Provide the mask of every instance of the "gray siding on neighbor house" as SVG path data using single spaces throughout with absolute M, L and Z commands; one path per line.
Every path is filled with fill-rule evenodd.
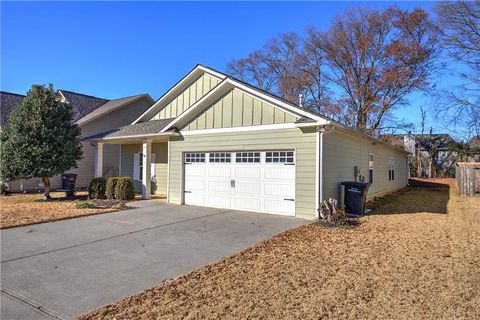
M 194 81 L 181 92 L 174 98 L 163 107 L 151 120 L 166 119 L 175 117 L 179 115 L 186 110 L 196 102 L 204 95 L 209 91 L 215 87 L 220 81 L 219 79 L 207 73 L 204 73 Z
M 161 143 L 152 143 L 152 153 L 155 153 L 155 184 L 153 189 L 152 187 L 152 193 L 159 195 L 166 195 L 167 191 L 167 180 L 168 158 L 168 153 L 167 142 Z M 121 146 L 121 176 L 126 176 L 133 177 L 134 161 L 134 154 L 142 152 L 142 144 L 125 144 Z M 142 190 L 142 182 L 134 179 L 135 191 L 140 193 Z
M 169 171 L 169 203 L 183 204 L 183 182 L 184 176 L 183 153 L 188 152 L 224 151 L 294 149 L 296 153 L 296 194 L 295 198 L 296 208 L 296 217 L 309 218 L 315 218 L 315 199 L 316 181 L 315 174 L 316 168 L 315 164 L 316 158 L 316 135 L 313 130 L 303 131 L 296 128 L 291 129 L 280 129 L 259 131 L 224 133 L 176 137 L 170 141 Z
M 151 106 L 151 101 L 145 97 L 91 121 L 80 126 L 83 138 L 101 132 L 130 124 Z M 83 155 L 82 159 L 77 162 L 78 167 L 67 171 L 67 173 L 77 173 L 76 188 L 87 188 L 95 173 L 95 166 L 97 150 L 97 146 L 92 146 L 90 142 L 86 141 L 82 141 L 82 147 Z M 104 145 L 104 165 L 103 176 L 107 178 L 119 174 L 120 145 L 108 144 Z M 30 191 L 43 190 L 43 187 L 38 188 L 39 178 L 36 178 L 25 181 L 17 181 L 10 183 L 10 191 L 20 191 L 20 182 L 23 182 L 26 189 Z M 52 188 L 61 188 L 62 184 L 60 175 L 50 179 Z
M 354 167 L 358 166 L 361 175 L 365 176 L 365 182 L 368 182 L 368 161 L 369 153 L 372 153 L 374 157 L 373 170 L 373 184 L 369 187 L 368 199 L 405 187 L 407 184 L 407 156 L 405 152 L 393 149 L 381 143 L 368 140 L 362 138 L 343 131 L 336 126 L 335 131 L 323 134 L 323 199 L 327 199 L 331 197 L 335 198 L 343 202 L 343 189 L 341 185 L 342 181 L 354 181 Z M 395 180 L 389 181 L 388 165 L 390 157 L 395 159 Z
M 187 130 L 196 130 L 218 128 L 223 128 L 270 124 L 291 123 L 297 121 L 298 117 L 295 116 L 247 94 L 237 89 L 233 89 L 226 93 L 222 98 L 218 99 L 215 103 L 208 107 L 182 129 Z

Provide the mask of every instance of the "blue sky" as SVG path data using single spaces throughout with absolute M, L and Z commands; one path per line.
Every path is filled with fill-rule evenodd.
M 204 64 L 223 71 L 230 59 L 243 57 L 279 33 L 293 31 L 301 32 L 307 25 L 313 25 L 321 29 L 326 29 L 331 19 L 349 7 L 360 5 L 382 9 L 392 5 L 407 9 L 418 7 L 431 9 L 433 2 L 218 2 L 7 2 L 1 1 L 1 90 L 24 94 L 33 83 L 53 83 L 57 89 L 65 89 L 101 97 L 114 98 L 146 92 L 156 99 L 198 63 Z M 420 105 L 426 103 L 420 95 L 414 95 L 410 106 L 403 108 L 397 112 L 397 116 L 418 123 Z M 439 130 L 443 130 L 443 123 L 429 118 L 429 123 Z

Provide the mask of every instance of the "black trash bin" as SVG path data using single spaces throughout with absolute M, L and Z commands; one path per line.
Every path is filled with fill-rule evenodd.
M 75 188 L 75 185 L 77 174 L 68 173 L 64 173 L 63 175 L 62 173 L 62 188 L 66 193 L 67 197 L 73 197 Z
M 353 181 L 346 181 L 341 183 L 345 188 L 344 203 L 346 210 L 348 214 L 356 215 L 360 215 L 364 214 L 365 210 L 366 197 L 368 192 L 369 187 L 368 183 L 357 182 Z

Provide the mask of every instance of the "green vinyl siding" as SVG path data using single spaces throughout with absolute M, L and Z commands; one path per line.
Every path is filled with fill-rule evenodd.
M 343 189 L 341 181 L 354 181 L 354 167 L 357 166 L 360 170 L 360 174 L 365 177 L 365 182 L 368 182 L 368 154 L 372 152 L 374 156 L 373 167 L 373 183 L 370 187 L 368 193 L 369 199 L 401 188 L 407 186 L 407 172 L 406 155 L 404 152 L 393 149 L 381 143 L 371 141 L 355 136 L 336 128 L 333 132 L 323 134 L 323 199 L 335 198 L 343 202 Z M 395 159 L 395 181 L 388 181 L 388 165 L 390 157 Z
M 168 160 L 168 154 L 167 143 L 152 143 L 152 153 L 155 153 L 155 180 L 153 192 L 158 195 L 166 195 L 167 191 L 167 182 Z M 121 146 L 121 175 L 126 176 L 133 177 L 134 153 L 142 152 L 142 144 L 125 144 Z M 136 192 L 142 192 L 142 185 L 141 181 L 134 181 L 135 189 Z
M 176 117 L 185 111 L 202 97 L 221 81 L 217 78 L 212 76 L 206 73 L 204 73 L 194 81 L 186 88 L 182 91 L 174 98 L 163 107 L 156 115 L 152 117 L 152 121 L 153 120 L 172 118 Z
M 239 127 L 243 126 L 260 125 L 291 123 L 295 122 L 298 118 L 291 114 L 253 97 L 237 89 L 233 89 L 225 94 L 224 96 L 208 107 L 182 129 L 185 130 L 195 130 L 219 128 Z
M 296 153 L 296 216 L 299 217 L 314 219 L 315 215 L 315 195 L 316 185 L 315 172 L 316 168 L 315 164 L 316 158 L 315 154 L 316 150 L 316 136 L 314 131 L 303 131 L 299 129 L 277 129 L 272 130 L 229 133 L 187 136 L 173 138 L 170 142 L 170 163 L 169 202 L 179 204 L 183 202 L 183 154 L 184 152 L 256 150 L 293 149 Z

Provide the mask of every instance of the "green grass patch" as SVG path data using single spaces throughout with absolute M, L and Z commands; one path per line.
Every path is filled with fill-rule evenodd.
M 78 209 L 94 209 L 97 207 L 93 204 L 88 202 L 83 202 L 85 203 L 79 203 L 75 205 L 75 208 Z

